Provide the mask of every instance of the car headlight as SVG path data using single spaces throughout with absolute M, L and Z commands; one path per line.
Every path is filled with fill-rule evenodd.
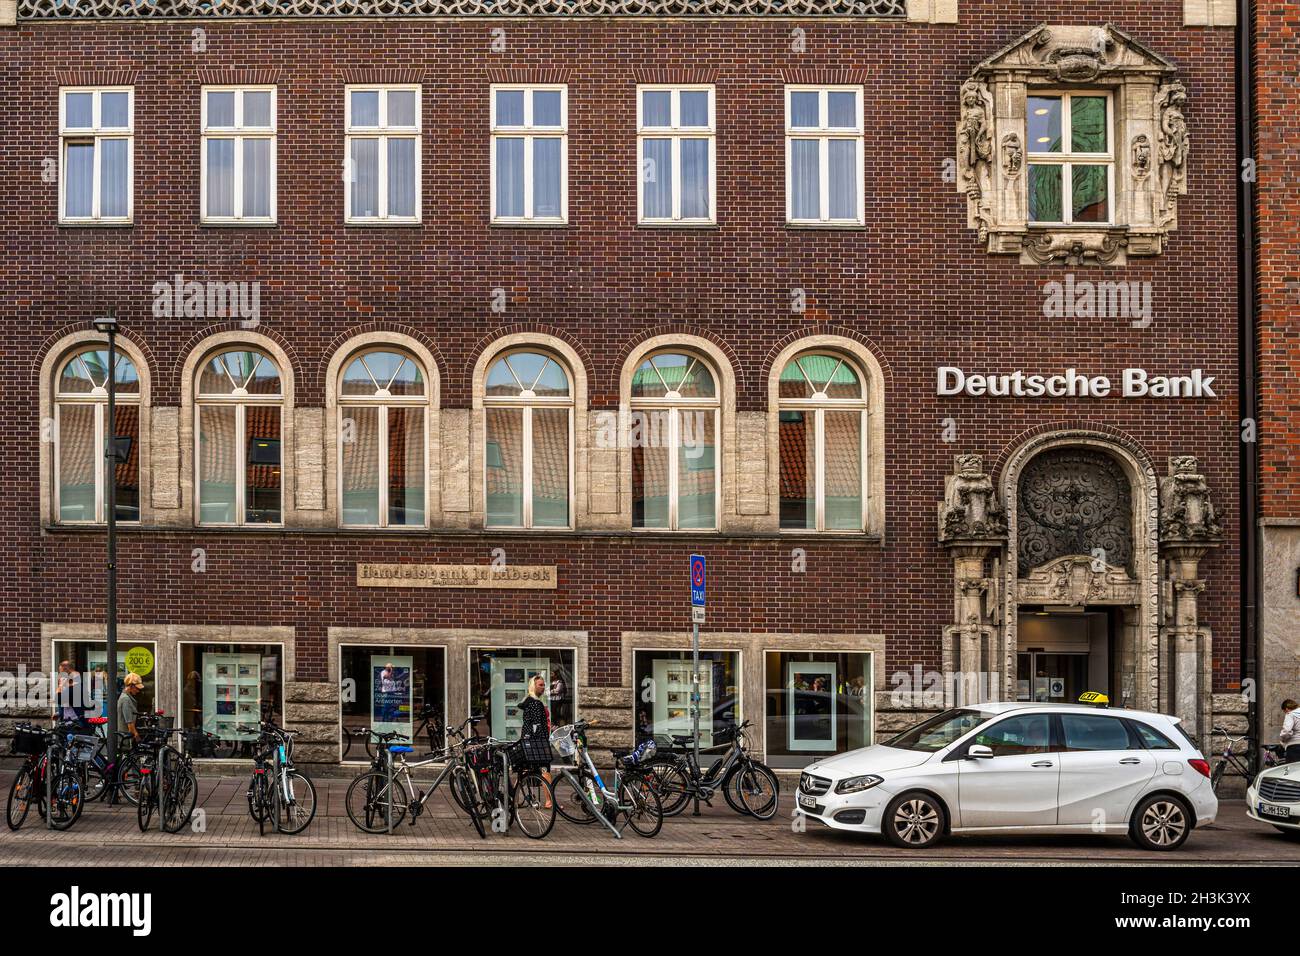
M 871 788 L 883 782 L 883 778 L 873 774 L 868 774 L 844 779 L 837 784 L 834 791 L 838 794 L 846 794 L 858 792 Z

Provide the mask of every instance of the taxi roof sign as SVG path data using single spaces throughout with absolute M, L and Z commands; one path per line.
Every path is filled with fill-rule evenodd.
M 1099 706 L 1106 706 L 1110 703 L 1107 695 L 1099 692 L 1091 691 L 1083 693 L 1078 699 L 1080 704 L 1091 704 Z

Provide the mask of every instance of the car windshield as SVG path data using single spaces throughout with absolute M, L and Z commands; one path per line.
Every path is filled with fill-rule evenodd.
M 954 709 L 939 714 L 905 731 L 887 742 L 886 746 L 915 751 L 936 752 L 946 747 L 976 727 L 988 721 L 992 715 L 972 709 Z

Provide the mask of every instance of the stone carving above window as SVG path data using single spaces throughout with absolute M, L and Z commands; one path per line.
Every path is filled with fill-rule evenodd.
M 968 225 L 990 253 L 1018 255 L 1024 264 L 1124 265 L 1129 257 L 1158 255 L 1177 226 L 1177 198 L 1186 193 L 1189 137 L 1185 113 L 1187 94 L 1174 65 L 1117 28 L 1110 26 L 1040 26 L 979 64 L 961 87 L 957 139 L 957 190 L 966 197 Z
M 1058 558 L 1078 558 L 1122 570 L 1133 576 L 1132 504 L 1129 480 L 1115 459 L 1102 452 L 1081 448 L 1066 448 L 1047 451 L 1033 458 L 1021 474 L 1017 498 L 1017 530 L 1018 572 L 1022 578 Z
M 216 3 L 204 0 L 18 0 L 18 20 L 138 18 L 331 17 L 476 16 L 510 17 L 517 16 L 590 17 L 621 16 L 659 17 L 776 16 L 884 18 L 904 18 L 907 14 L 906 0 L 688 0 L 490 0 L 228 0 Z

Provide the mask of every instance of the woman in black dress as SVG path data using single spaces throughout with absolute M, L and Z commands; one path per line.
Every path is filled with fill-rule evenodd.
M 531 676 L 528 682 L 527 695 L 522 702 L 520 708 L 523 720 L 521 731 L 521 738 L 537 739 L 545 743 L 549 749 L 550 721 L 549 711 L 542 699 L 546 691 L 546 682 L 544 676 L 539 673 Z M 551 777 L 548 769 L 543 771 L 543 777 L 550 783 Z M 545 806 L 549 809 L 550 803 Z

